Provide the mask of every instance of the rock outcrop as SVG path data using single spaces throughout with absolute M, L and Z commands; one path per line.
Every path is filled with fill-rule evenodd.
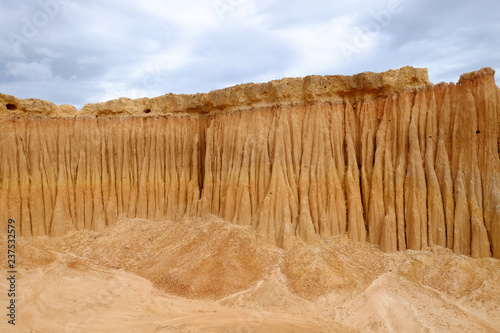
M 487 68 L 463 75 L 457 84 L 430 84 L 425 69 L 404 68 L 379 74 L 367 72 L 353 76 L 313 76 L 237 86 L 204 94 L 188 95 L 167 95 L 151 99 L 122 99 L 86 106 L 79 113 L 74 107 L 35 100 L 23 100 L 0 94 L 0 226 L 3 233 L 9 218 L 17 220 L 22 235 L 62 235 L 72 230 L 100 230 L 115 223 L 118 217 L 179 220 L 184 217 L 214 215 L 236 224 L 253 226 L 261 239 L 288 249 L 296 238 L 312 244 L 318 235 L 326 239 L 343 234 L 356 241 L 369 241 L 387 252 L 409 249 L 418 250 L 437 245 L 474 257 L 500 257 L 500 91 L 494 82 L 494 70 Z

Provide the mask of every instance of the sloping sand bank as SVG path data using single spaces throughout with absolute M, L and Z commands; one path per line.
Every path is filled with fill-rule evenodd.
M 172 222 L 153 222 L 145 220 L 121 220 L 115 226 L 99 232 L 89 231 L 74 233 L 61 238 L 38 237 L 20 238 L 17 243 L 18 270 L 17 285 L 17 324 L 15 328 L 2 319 L 0 327 L 3 332 L 318 332 L 500 332 L 500 262 L 495 259 L 477 259 L 455 254 L 450 250 L 436 247 L 422 251 L 406 251 L 388 254 L 371 245 L 351 241 L 343 237 L 322 240 L 318 237 L 314 245 L 305 245 L 298 242 L 288 251 L 258 241 L 253 228 L 234 225 L 213 217 Z M 2 308 L 8 303 L 6 292 L 0 292 Z M 0 279 L 0 290 L 7 290 L 7 279 Z M 6 238 L 2 238 L 0 248 L 6 248 Z M 2 262 L 2 269 L 7 272 L 6 263 Z

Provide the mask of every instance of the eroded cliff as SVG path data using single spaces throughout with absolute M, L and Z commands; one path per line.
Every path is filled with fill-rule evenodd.
M 188 95 L 167 95 L 151 99 L 122 99 L 86 106 L 78 113 L 75 108 L 36 100 L 22 100 L 0 94 L 0 206 L 0 221 L 2 233 L 9 217 L 19 221 L 22 235 L 61 235 L 76 229 L 100 230 L 115 223 L 118 217 L 179 220 L 184 217 L 214 215 L 236 224 L 253 226 L 261 239 L 288 249 L 297 238 L 312 244 L 318 235 L 327 238 L 346 233 L 350 239 L 379 245 L 383 251 L 417 250 L 436 245 L 475 257 L 500 257 L 500 92 L 494 81 L 494 71 L 488 68 L 462 76 L 457 84 L 430 84 L 425 69 L 404 68 L 379 74 L 364 73 L 353 76 L 308 77 L 237 86 L 204 94 Z

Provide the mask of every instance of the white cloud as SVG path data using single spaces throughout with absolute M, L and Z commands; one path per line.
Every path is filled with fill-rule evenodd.
M 101 92 L 93 96 L 90 102 L 94 103 L 97 102 L 103 102 L 124 97 L 134 99 L 151 96 L 156 93 L 156 96 L 161 95 L 157 90 L 145 88 L 155 88 L 154 81 L 151 87 L 146 86 L 141 88 L 131 87 L 124 83 L 112 82 L 100 82 L 99 87 Z
M 19 47 L 15 44 L 8 43 L 4 40 L 0 40 L 0 56 L 12 58 L 25 58 L 25 55 L 21 48 Z
M 36 48 L 35 49 L 35 53 L 46 57 L 52 59 L 56 59 L 61 58 L 62 54 L 55 52 L 52 50 L 46 47 L 38 47 Z
M 353 31 L 354 21 L 354 17 L 349 15 L 348 16 L 340 17 L 323 23 L 293 26 L 275 31 L 274 34 L 279 40 L 287 40 L 289 45 L 298 50 L 298 56 L 295 61 L 293 66 L 283 75 L 287 76 L 300 76 L 323 73 L 344 64 L 348 60 L 345 59 L 340 46 L 344 43 L 351 43 L 355 35 L 355 31 Z
M 105 60 L 96 56 L 84 56 L 76 59 L 76 63 L 80 65 L 89 65 L 100 64 L 104 62 Z
M 44 81 L 49 80 L 53 78 L 53 74 L 50 61 L 44 60 L 40 62 L 32 62 L 28 63 L 24 62 L 9 62 L 6 66 L 6 74 L 18 78 L 25 78 L 31 81 Z
M 135 97 L 160 95 L 171 91 L 177 93 L 202 92 L 238 83 L 272 80 L 284 76 L 301 76 L 313 74 L 353 74 L 368 70 L 381 71 L 406 65 L 428 67 L 432 80 L 456 80 L 461 73 L 487 66 L 500 69 L 500 26 L 496 19 L 500 4 L 497 0 L 473 2 L 462 0 L 437 2 L 429 0 L 416 1 L 398 0 L 403 5 L 389 17 L 384 15 L 397 0 L 351 0 L 345 1 L 309 0 L 192 0 L 188 2 L 168 0 L 88 0 L 84 2 L 72 1 L 62 7 L 47 25 L 17 50 L 10 45 L 7 38 L 0 39 L 0 64 L 4 64 L 0 87 L 4 93 L 21 96 L 35 96 L 58 103 L 83 104 L 122 96 Z M 31 17 L 42 8 L 33 0 L 31 6 L 0 4 L 0 30 L 22 33 L 23 17 Z M 351 54 L 343 52 L 342 45 L 351 47 Z

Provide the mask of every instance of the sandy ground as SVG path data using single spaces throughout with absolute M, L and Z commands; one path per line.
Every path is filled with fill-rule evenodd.
M 102 232 L 79 232 L 60 238 L 37 237 L 17 239 L 17 326 L 8 325 L 6 314 L 1 315 L 0 332 L 342 332 L 500 332 L 500 261 L 493 259 L 474 259 L 453 254 L 450 250 L 441 248 L 385 254 L 369 244 L 354 243 L 342 237 L 318 241 L 316 245 L 308 246 L 298 243 L 292 249 L 285 251 L 259 242 L 251 228 L 232 225 L 215 218 L 169 222 L 154 222 L 142 220 L 123 220 Z M 3 309 L 8 305 L 8 281 L 3 277 L 0 281 L 0 303 Z M 2 237 L 0 248 L 7 249 L 6 238 Z M 1 266 L 6 276 L 6 257 Z

